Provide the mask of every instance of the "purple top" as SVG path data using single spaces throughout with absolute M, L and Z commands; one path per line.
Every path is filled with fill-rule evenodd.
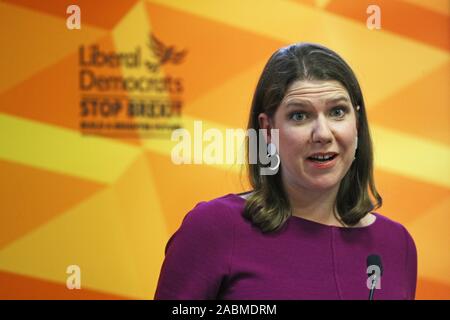
M 185 217 L 180 227 L 168 241 L 156 292 L 155 299 L 356 299 L 368 299 L 369 291 L 367 284 L 368 277 L 366 260 L 368 255 L 376 254 L 381 257 L 383 272 L 379 289 L 375 290 L 374 299 L 414 299 L 415 295 L 417 275 L 417 254 L 414 242 L 407 230 L 402 225 L 374 212 L 376 219 L 371 225 L 358 228 L 346 228 L 326 225 L 294 216 L 290 217 L 283 228 L 275 233 L 265 235 L 242 216 L 246 200 L 235 194 L 229 194 L 207 202 L 200 202 Z

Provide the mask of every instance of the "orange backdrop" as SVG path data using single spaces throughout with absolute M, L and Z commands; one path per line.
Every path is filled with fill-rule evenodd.
M 0 30 L 2 37 L 0 95 L 0 298 L 51 298 L 72 299 L 127 298 L 152 299 L 168 238 L 176 230 L 185 214 L 198 202 L 233 192 L 248 190 L 245 178 L 239 180 L 239 167 L 231 165 L 175 165 L 171 159 L 170 130 L 115 130 L 82 127 L 83 121 L 108 124 L 120 121 L 127 124 L 178 125 L 192 130 L 193 121 L 202 119 L 204 128 L 245 128 L 253 91 L 264 64 L 275 49 L 294 42 L 305 41 L 321 43 L 340 53 L 354 68 L 364 93 L 375 146 L 375 178 L 384 203 L 379 212 L 405 225 L 416 240 L 419 258 L 418 299 L 450 299 L 449 213 L 450 209 L 450 108 L 449 1 L 378 0 L 381 11 L 381 30 L 369 30 L 366 25 L 368 1 L 309 0 L 207 1 L 156 0 L 46 1 L 7 0 L 0 3 Z M 128 101 L 139 101 L 146 105 L 145 110 L 174 110 L 166 106 L 175 103 L 181 110 L 181 116 L 165 117 L 160 115 L 131 117 L 124 112 Z M 127 56 L 130 64 L 88 66 L 94 50 Z M 81 10 L 81 30 L 70 30 L 66 27 L 67 7 L 76 3 Z M 81 271 L 81 290 L 67 290 L 66 267 L 77 264 Z M 143 91 L 120 87 L 107 79 L 143 80 L 147 86 Z M 107 103 L 94 114 L 92 101 Z M 121 106 L 120 113 L 111 114 L 115 101 Z M 81 72 L 89 74 L 81 88 Z M 90 112 L 82 116 L 83 105 Z M 84 49 L 83 65 L 80 48 Z

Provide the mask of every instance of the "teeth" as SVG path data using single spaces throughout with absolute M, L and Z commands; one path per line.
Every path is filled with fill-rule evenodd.
M 327 155 L 325 156 L 320 155 L 312 157 L 313 159 L 326 160 L 327 160 L 333 156 L 331 155 Z

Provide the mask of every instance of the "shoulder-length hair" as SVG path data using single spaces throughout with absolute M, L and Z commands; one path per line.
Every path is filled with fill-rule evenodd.
M 272 55 L 264 68 L 254 93 L 248 124 L 248 129 L 253 129 L 258 132 L 260 128 L 258 118 L 259 113 L 266 113 L 269 117 L 273 117 L 283 98 L 290 84 L 298 80 L 335 80 L 341 83 L 348 91 L 356 116 L 358 139 L 358 146 L 355 159 L 347 173 L 341 181 L 336 199 L 333 208 L 337 208 L 337 214 L 334 210 L 334 215 L 347 225 L 355 226 L 367 213 L 382 206 L 382 199 L 376 190 L 373 174 L 373 151 L 364 102 L 360 86 L 353 71 L 345 61 L 335 52 L 323 46 L 309 43 L 298 43 L 279 49 Z M 274 175 L 260 175 L 262 165 L 258 159 L 257 163 L 249 163 L 249 140 L 247 136 L 246 141 L 246 159 L 249 181 L 253 188 L 253 192 L 246 201 L 244 216 L 248 219 L 264 233 L 275 231 L 282 227 L 292 214 L 290 204 L 282 184 L 280 171 Z M 369 189 L 374 198 L 374 202 L 369 195 Z M 259 146 L 258 140 L 255 146 Z M 360 109 L 356 110 L 357 105 Z

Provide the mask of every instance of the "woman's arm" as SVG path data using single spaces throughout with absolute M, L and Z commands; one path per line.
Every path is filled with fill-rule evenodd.
M 406 269 L 405 267 L 406 272 L 407 294 L 407 300 L 414 300 L 415 298 L 417 279 L 417 266 L 418 262 L 417 255 L 417 251 L 414 240 L 407 230 L 404 228 L 406 240 Z
M 193 300 L 216 299 L 223 280 L 228 276 L 229 272 L 232 250 L 233 232 L 230 218 L 227 207 L 214 204 L 214 201 L 200 203 L 186 215 L 180 227 L 172 236 L 166 245 L 165 256 L 154 298 L 162 300 L 171 299 L 189 299 Z

